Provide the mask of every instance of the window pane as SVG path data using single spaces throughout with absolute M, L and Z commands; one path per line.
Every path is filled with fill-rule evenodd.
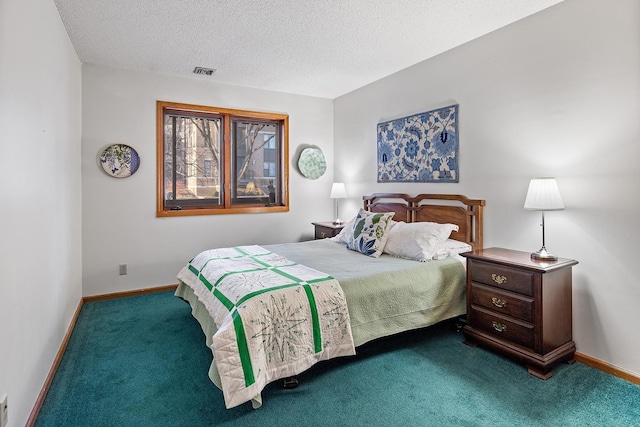
M 232 146 L 233 156 L 232 161 L 233 169 L 232 198 L 234 204 L 270 204 L 279 203 L 281 199 L 279 158 L 280 142 L 280 127 L 278 123 L 263 121 L 250 121 L 232 120 Z
M 222 204 L 220 180 L 221 164 L 222 119 L 218 117 L 167 112 L 164 121 L 164 188 L 165 206 L 176 209 L 183 206 L 209 206 Z

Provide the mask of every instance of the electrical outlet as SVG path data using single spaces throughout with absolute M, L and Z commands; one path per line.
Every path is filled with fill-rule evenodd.
M 119 274 L 122 275 L 127 275 L 127 264 L 120 264 L 119 267 Z
M 8 423 L 8 398 L 7 394 L 5 394 L 0 401 L 0 427 L 6 427 Z

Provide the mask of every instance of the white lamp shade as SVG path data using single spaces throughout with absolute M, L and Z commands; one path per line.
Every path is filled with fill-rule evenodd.
M 330 195 L 330 198 L 335 198 L 333 199 L 342 198 L 347 198 L 346 187 L 345 189 L 345 184 L 340 182 L 336 182 L 338 183 L 333 183 Z
M 523 209 L 530 210 L 538 210 L 542 211 L 553 210 L 563 210 L 564 206 L 555 177 L 543 177 L 541 178 L 535 178 L 531 179 Z

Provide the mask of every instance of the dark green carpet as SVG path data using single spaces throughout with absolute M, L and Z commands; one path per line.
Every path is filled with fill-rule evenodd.
M 462 336 L 448 323 L 387 339 L 360 347 L 358 356 L 321 363 L 300 376 L 301 385 L 297 389 L 285 390 L 277 383 L 270 384 L 263 394 L 264 407 L 254 411 L 249 403 L 230 410 L 225 409 L 221 392 L 207 378 L 211 355 L 198 324 L 191 316 L 189 306 L 168 291 L 119 299 L 86 303 L 80 314 L 68 347 L 37 420 L 37 426 L 342 426 L 640 426 L 640 387 L 581 364 L 558 365 L 551 380 L 543 381 L 529 375 L 523 366 L 481 348 L 470 348 L 462 343 Z

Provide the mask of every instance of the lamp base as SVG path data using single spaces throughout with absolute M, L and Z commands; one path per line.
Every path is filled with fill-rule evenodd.
M 544 246 L 540 249 L 540 250 L 531 254 L 531 259 L 535 260 L 546 261 L 557 261 L 558 257 L 548 252 Z
M 336 219 L 331 223 L 334 225 L 343 225 L 344 223 L 345 222 L 338 218 Z

